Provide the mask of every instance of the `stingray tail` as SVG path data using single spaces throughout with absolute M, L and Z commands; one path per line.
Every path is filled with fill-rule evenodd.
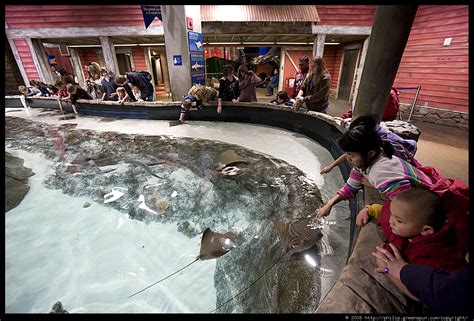
M 215 309 L 210 312 L 211 313 L 212 313 L 218 310 L 223 306 L 234 299 L 235 298 L 240 295 L 247 290 L 263 277 L 269 270 L 279 262 L 284 255 L 288 253 L 288 251 L 285 251 L 267 270 L 255 280 L 252 283 L 237 294 L 225 302 L 220 305 Z
M 178 270 L 162 279 L 150 285 L 135 293 L 127 297 L 130 298 L 138 294 L 155 285 L 161 282 L 178 273 L 184 269 L 188 267 L 200 259 L 199 258 L 198 256 L 195 260 Z

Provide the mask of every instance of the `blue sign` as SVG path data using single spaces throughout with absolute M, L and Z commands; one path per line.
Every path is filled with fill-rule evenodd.
M 197 83 L 198 83 L 204 86 L 205 84 L 205 62 L 204 55 L 201 53 L 190 53 L 190 54 L 191 76 L 193 85 Z
M 182 56 L 180 55 L 174 55 L 173 58 L 174 65 L 177 66 L 182 65 Z
M 202 33 L 192 32 L 194 31 L 188 31 L 188 36 L 189 48 L 190 52 L 203 52 L 204 50 L 203 38 Z
M 162 21 L 161 6 L 159 5 L 141 5 L 142 13 L 144 20 L 146 30 L 147 29 L 156 17 L 160 20 Z

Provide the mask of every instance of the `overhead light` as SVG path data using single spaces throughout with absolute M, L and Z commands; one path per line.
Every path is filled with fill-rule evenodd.
M 138 44 L 138 46 L 165 46 L 165 43 L 153 43 L 151 44 Z
M 127 47 L 134 46 L 138 46 L 138 44 L 114 44 L 114 47 Z
M 100 45 L 68 45 L 68 47 L 75 48 L 91 48 L 96 47 L 100 48 L 102 46 Z
M 324 45 L 338 45 L 341 43 L 336 43 L 330 42 L 332 43 L 324 43 Z

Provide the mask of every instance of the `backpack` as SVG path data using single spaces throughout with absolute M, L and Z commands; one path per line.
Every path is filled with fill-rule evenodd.
M 152 82 L 152 75 L 147 71 L 139 70 L 141 71 L 131 71 L 139 74 L 142 76 L 150 82 Z

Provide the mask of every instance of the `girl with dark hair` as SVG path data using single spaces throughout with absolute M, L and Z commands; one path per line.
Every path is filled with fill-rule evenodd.
M 334 197 L 315 213 L 318 218 L 329 215 L 333 205 L 343 200 L 354 198 L 357 192 L 362 188 L 364 178 L 381 193 L 389 199 L 393 199 L 397 194 L 412 187 L 412 185 L 422 185 L 430 189 L 436 183 L 421 170 L 415 167 L 406 161 L 394 155 L 395 150 L 389 141 L 383 141 L 374 129 L 373 122 L 366 118 L 352 124 L 347 132 L 343 135 L 339 141 L 340 148 L 345 152 L 348 162 L 353 166 L 348 179 L 343 187 L 338 191 Z
M 350 130 L 363 125 L 368 128 L 372 128 L 380 138 L 383 141 L 389 142 L 394 149 L 394 155 L 412 164 L 413 166 L 418 167 L 422 165 L 414 158 L 414 156 L 417 150 L 417 143 L 413 140 L 404 139 L 377 124 L 375 120 L 378 117 L 375 115 L 371 115 L 367 116 L 362 116 L 352 121 L 348 130 Z M 347 160 L 347 156 L 345 153 L 329 165 L 325 166 L 321 171 L 320 174 L 324 174 L 330 172 L 335 167 Z

